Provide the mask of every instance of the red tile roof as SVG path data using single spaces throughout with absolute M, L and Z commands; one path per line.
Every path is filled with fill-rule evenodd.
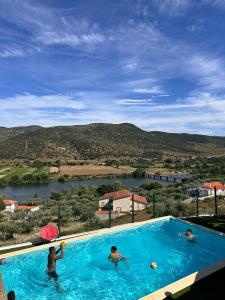
M 39 206 L 30 206 L 20 205 L 22 206 L 17 206 L 17 209 L 20 210 L 30 210 Z
M 131 201 L 132 199 L 132 193 L 126 190 L 119 190 L 121 191 L 110 192 L 112 193 L 107 193 L 100 197 L 100 200 L 111 199 L 114 201 L 115 200 L 121 199 L 125 198 L 130 197 Z M 135 194 L 134 195 L 134 200 L 135 202 L 139 202 L 147 205 L 148 203 L 146 197 Z
M 202 185 L 206 188 L 214 189 L 216 187 L 217 189 L 221 189 L 223 190 L 225 189 L 225 185 L 220 182 L 216 181 L 211 181 L 213 182 L 206 182 Z
M 147 205 L 148 203 L 146 197 L 138 195 L 139 194 L 134 194 L 134 201 L 137 202 L 142 203 Z M 132 192 L 130 195 L 130 199 L 132 200 Z
M 14 200 L 10 200 L 6 199 L 8 200 L 3 200 L 4 204 L 7 205 L 12 205 L 17 203 L 18 202 Z

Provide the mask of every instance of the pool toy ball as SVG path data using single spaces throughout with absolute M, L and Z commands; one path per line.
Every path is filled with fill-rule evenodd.
M 61 248 L 64 248 L 68 245 L 64 242 L 61 242 L 60 245 Z
M 155 262 L 153 262 L 150 264 L 150 268 L 155 269 L 157 268 L 157 263 Z

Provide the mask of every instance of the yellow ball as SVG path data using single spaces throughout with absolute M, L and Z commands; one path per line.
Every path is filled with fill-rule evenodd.
M 153 262 L 150 264 L 150 268 L 155 269 L 157 268 L 157 263 L 155 262 Z
M 61 248 L 65 248 L 67 246 L 66 242 L 61 242 L 60 245 Z

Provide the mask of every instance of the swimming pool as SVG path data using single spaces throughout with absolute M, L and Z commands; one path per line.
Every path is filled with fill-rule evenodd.
M 70 243 L 65 250 L 65 258 L 57 262 L 57 271 L 59 275 L 59 281 L 63 291 L 59 294 L 55 288 L 54 282 L 49 282 L 49 287 L 44 287 L 47 276 L 45 272 L 48 249 L 23 254 L 8 258 L 7 263 L 0 267 L 4 282 L 6 291 L 13 289 L 16 293 L 18 300 L 24 300 L 32 298 L 44 300 L 51 299 L 68 300 L 103 299 L 136 300 L 173 282 L 218 261 L 225 257 L 225 238 L 221 236 L 192 225 L 188 225 L 178 219 L 168 218 L 163 220 L 110 233 Z M 128 258 L 129 268 L 121 261 L 118 271 L 114 265 L 107 260 L 112 245 L 116 245 L 121 253 Z M 197 243 L 190 243 L 183 236 L 183 232 L 190 227 L 197 236 Z M 157 262 L 158 268 L 154 270 L 149 266 L 152 261 Z

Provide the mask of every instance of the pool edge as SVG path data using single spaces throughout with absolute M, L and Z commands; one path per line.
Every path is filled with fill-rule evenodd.
M 141 300 L 160 300 L 165 299 L 166 295 L 165 293 L 167 292 L 173 294 L 174 294 L 180 291 L 202 279 L 225 267 L 225 260 L 220 260 L 215 263 L 205 268 L 195 272 L 172 283 L 160 289 L 141 298 L 138 299 Z
M 60 242 L 66 241 L 64 242 L 68 243 L 73 242 L 90 238 L 103 235 L 108 233 L 112 233 L 118 231 L 144 225 L 168 219 L 175 219 L 175 217 L 168 215 L 170 216 L 165 216 L 145 221 L 138 222 L 119 225 L 109 228 L 105 228 L 83 233 L 83 234 L 80 233 L 71 238 L 67 239 L 61 239 Z M 46 244 L 25 249 L 15 251 L 0 255 L 0 259 L 2 258 L 6 258 L 15 256 L 23 254 L 41 250 L 43 249 L 47 249 L 51 246 L 57 246 L 59 245 L 59 241 L 55 241 L 57 242 L 53 242 Z
M 6 298 L 7 300 L 5 291 L 4 286 L 3 279 L 1 273 L 0 274 L 0 299 L 2 300 L 6 300 Z
M 138 299 L 139 300 L 162 300 L 166 298 L 166 292 L 173 294 L 174 294 L 190 286 L 196 282 L 204 278 L 225 267 L 225 258 L 224 260 L 220 260 L 213 264 L 212 264 L 205 268 L 190 274 L 162 288 L 157 290 L 154 292 L 144 296 L 143 297 Z M 218 235 L 223 236 L 225 237 L 225 234 L 219 231 L 209 228 L 203 226 L 198 224 L 193 223 L 189 221 L 178 218 L 174 218 L 186 224 L 189 224 L 199 228 L 205 231 L 208 231 Z

